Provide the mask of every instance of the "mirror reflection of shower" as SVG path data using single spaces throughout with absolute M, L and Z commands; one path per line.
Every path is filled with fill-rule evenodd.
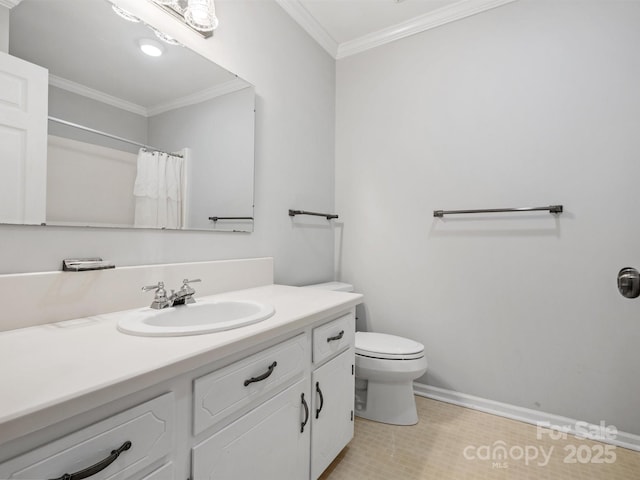
M 17 59 L 44 67 L 47 80 L 38 88 L 43 90 L 44 105 L 42 116 L 64 120 L 67 124 L 49 120 L 37 161 L 31 163 L 39 168 L 31 177 L 41 180 L 20 188 L 29 192 L 30 205 L 38 215 L 1 215 L 5 212 L 20 211 L 20 205 L 0 211 L 0 223 L 114 227 L 136 226 L 133 194 L 140 144 L 162 152 L 177 153 L 188 147 L 190 154 L 184 178 L 188 188 L 183 191 L 181 229 L 253 231 L 253 221 L 209 221 L 210 216 L 253 217 L 255 92 L 250 84 L 166 36 L 162 38 L 142 21 L 136 23 L 124 20 L 114 13 L 109 2 L 102 0 L 57 0 L 53 2 L 22 0 L 10 13 L 9 54 Z M 162 57 L 150 57 L 140 52 L 139 41 L 150 37 L 162 46 Z M 16 164 L 15 172 L 23 171 L 21 156 L 15 155 L 7 161 Z M 0 200 L 6 205 L 18 197 L 0 192 Z M 12 177 L 7 184 L 28 181 Z M 86 25 L 92 25 L 92 35 L 86 36 Z M 170 228 L 167 222 L 159 222 L 158 228 Z M 123 138 L 134 143 L 121 142 Z

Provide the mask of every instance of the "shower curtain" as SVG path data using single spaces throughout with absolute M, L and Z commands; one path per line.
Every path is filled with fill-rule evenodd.
M 177 229 L 183 226 L 182 210 L 183 194 L 182 190 L 183 180 L 183 158 L 162 152 L 140 149 L 137 162 L 137 174 L 134 186 L 135 212 L 134 225 L 140 227 L 148 227 Z

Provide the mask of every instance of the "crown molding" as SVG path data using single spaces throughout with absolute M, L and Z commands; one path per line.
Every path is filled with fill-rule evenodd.
M 115 107 L 141 116 L 148 117 L 169 111 L 178 108 L 195 104 L 250 87 L 251 85 L 244 81 L 238 78 L 210 88 L 164 103 L 147 108 L 143 106 L 122 99 L 54 75 L 49 75 L 49 82 L 50 85 Z
M 336 60 L 419 33 L 439 26 L 513 2 L 518 0 L 463 0 L 409 20 L 346 42 L 338 44 L 326 31 L 320 24 L 304 7 L 299 0 L 275 0 L 279 5 L 319 44 Z
M 55 87 L 83 96 L 142 116 L 148 117 L 148 110 L 142 106 L 105 93 L 75 82 L 53 75 L 49 75 L 49 84 Z
M 276 2 L 321 46 L 335 59 L 338 51 L 338 44 L 327 32 L 321 25 L 298 0 L 276 0 Z
M 339 59 L 425 31 L 454 21 L 480 13 L 512 2 L 517 0 L 462 0 L 456 3 L 449 5 L 412 19 L 340 44 L 335 58 Z
M 248 83 L 238 78 L 230 81 L 171 101 L 153 106 L 147 109 L 148 116 L 154 116 L 172 110 L 183 107 L 192 105 L 240 90 L 251 87 Z
M 10 9 L 18 5 L 22 0 L 0 0 L 0 6 L 2 6 Z

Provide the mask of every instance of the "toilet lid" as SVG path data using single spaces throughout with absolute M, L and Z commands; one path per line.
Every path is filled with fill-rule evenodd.
M 424 354 L 424 345 L 415 341 L 401 337 L 387 334 L 368 332 L 356 332 L 355 337 L 355 344 L 356 354 L 362 355 L 375 358 L 394 359 L 410 359 L 421 358 Z

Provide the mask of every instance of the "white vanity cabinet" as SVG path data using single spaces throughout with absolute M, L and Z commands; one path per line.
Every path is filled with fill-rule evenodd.
M 312 414 L 311 437 L 311 479 L 316 480 L 354 436 L 354 371 L 355 351 L 354 347 L 355 331 L 355 318 L 352 312 L 314 329 L 313 334 L 313 363 L 315 368 L 312 373 Z
M 309 478 L 316 480 L 353 437 L 355 314 L 351 311 L 311 329 L 311 351 L 303 349 L 308 339 L 307 334 L 300 335 L 236 363 L 194 381 L 194 434 L 200 433 L 226 414 L 249 403 L 252 397 L 262 391 L 281 392 L 231 424 L 218 431 L 192 449 L 192 478 L 229 480 L 261 478 L 265 480 L 302 479 Z M 301 379 L 282 392 L 282 387 L 293 378 Z M 253 379 L 265 377 L 242 387 L 247 378 Z
M 61 479 L 89 467 L 109 463 L 105 468 L 87 477 L 80 475 L 66 477 L 72 479 L 109 480 L 250 480 L 316 480 L 353 436 L 355 310 L 351 308 L 326 317 L 301 323 L 277 336 L 242 345 L 244 349 L 218 358 L 140 391 L 116 400 L 116 405 L 96 406 L 84 413 L 86 423 L 71 419 L 68 427 L 62 421 L 60 435 L 53 424 L 44 437 L 57 439 L 41 446 L 39 431 L 19 440 L 18 453 L 30 450 L 0 463 L 0 479 Z M 127 442 L 132 443 L 115 458 L 109 458 Z

